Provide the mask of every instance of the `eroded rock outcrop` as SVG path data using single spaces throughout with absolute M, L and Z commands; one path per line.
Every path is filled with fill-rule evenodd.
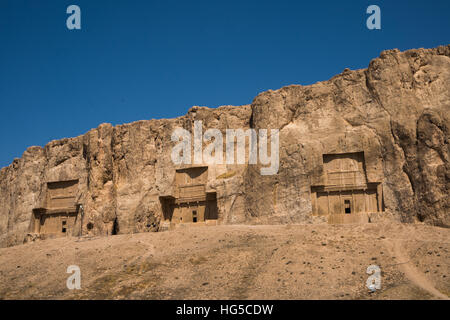
M 193 106 L 185 116 L 174 119 L 150 120 L 115 126 L 104 124 L 79 137 L 54 141 L 43 147 L 30 147 L 22 157 L 0 171 L 0 246 L 8 246 L 23 242 L 27 233 L 33 233 L 43 221 L 36 217 L 36 208 L 49 215 L 54 214 L 55 202 L 74 209 L 64 211 L 66 215 L 76 214 L 75 224 L 70 229 L 71 235 L 105 235 L 119 233 L 158 231 L 167 219 L 163 208 L 166 200 L 182 208 L 183 203 L 176 204 L 176 170 L 180 168 L 171 160 L 171 152 L 175 142 L 170 141 L 173 131 L 178 127 L 193 131 L 194 121 L 202 121 L 203 129 L 216 128 L 225 134 L 226 129 L 280 129 L 280 159 L 278 175 L 261 176 L 260 165 L 218 164 L 208 165 L 207 181 L 204 190 L 208 196 L 213 194 L 217 203 L 217 224 L 260 223 L 310 223 L 316 221 L 312 188 L 329 184 L 324 155 L 364 153 L 362 164 L 367 184 L 377 184 L 381 215 L 404 222 L 420 221 L 439 226 L 450 227 L 449 203 L 450 173 L 449 155 L 450 75 L 450 45 L 432 49 L 420 49 L 403 52 L 396 50 L 385 51 L 364 70 L 346 71 L 332 79 L 309 86 L 292 86 L 259 94 L 250 106 L 226 106 L 215 109 Z M 49 191 L 49 182 L 76 181 L 76 191 L 69 196 L 62 191 Z M 330 194 L 343 191 L 326 191 Z

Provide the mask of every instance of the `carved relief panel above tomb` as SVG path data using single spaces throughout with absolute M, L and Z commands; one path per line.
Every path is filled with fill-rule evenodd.
M 325 186 L 362 186 L 367 184 L 367 180 L 366 175 L 364 161 L 364 152 L 359 152 L 357 153 L 335 154 L 327 154 L 323 155 L 324 170 L 326 177 Z
M 185 202 L 191 200 L 205 200 L 206 196 L 207 171 L 208 167 L 195 167 L 193 168 L 181 169 L 176 171 L 176 196 L 181 202 Z
M 76 204 L 76 197 L 78 184 L 78 180 L 72 180 L 70 181 L 49 182 L 47 185 L 47 192 L 46 207 L 50 209 L 57 208 L 65 208 L 74 207 Z

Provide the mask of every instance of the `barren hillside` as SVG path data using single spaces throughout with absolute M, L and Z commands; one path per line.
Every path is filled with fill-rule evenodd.
M 340 225 L 230 226 L 180 228 L 167 232 L 132 234 L 93 238 L 60 238 L 0 249 L 0 298 L 5 299 L 228 299 L 440 299 L 450 296 L 450 230 L 431 226 L 391 224 Z M 372 294 L 366 287 L 366 268 L 371 265 L 378 265 L 382 272 L 381 289 Z M 69 265 L 78 265 L 81 270 L 81 290 L 70 291 L 66 287 L 67 274 L 66 270 Z

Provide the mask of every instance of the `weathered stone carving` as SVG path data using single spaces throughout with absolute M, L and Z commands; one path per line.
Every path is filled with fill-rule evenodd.
M 364 70 L 347 70 L 329 80 L 308 86 L 295 85 L 259 94 L 249 106 L 226 106 L 213 109 L 193 106 L 185 116 L 174 119 L 149 120 L 116 126 L 104 124 L 79 137 L 52 141 L 44 147 L 32 147 L 26 150 L 22 157 L 0 171 L 0 246 L 20 244 L 27 233 L 32 232 L 33 209 L 41 207 L 46 197 L 47 182 L 78 180 L 76 203 L 84 207 L 84 217 L 74 229 L 85 235 L 106 235 L 121 233 L 157 231 L 167 226 L 167 221 L 177 217 L 194 221 L 195 216 L 191 210 L 189 218 L 183 214 L 167 214 L 167 197 L 173 197 L 173 205 L 182 198 L 175 194 L 177 170 L 182 169 L 171 162 L 171 134 L 177 127 L 193 132 L 194 121 L 203 121 L 204 129 L 215 128 L 226 134 L 226 129 L 279 129 L 280 150 L 278 175 L 264 176 L 260 174 L 261 164 L 198 164 L 208 168 L 205 186 L 206 201 L 217 202 L 217 213 L 213 221 L 218 224 L 241 224 L 313 223 L 324 218 L 314 207 L 311 194 L 338 183 L 345 186 L 349 179 L 358 186 L 365 182 L 358 168 L 354 176 L 331 171 L 328 178 L 323 155 L 364 153 L 366 189 L 324 191 L 334 196 L 333 192 L 341 193 L 340 209 L 326 211 L 334 218 L 333 211 L 345 216 L 345 211 L 378 211 L 377 215 L 409 223 L 417 221 L 449 228 L 450 146 L 450 45 L 430 49 L 419 49 L 402 52 L 395 50 L 385 51 Z M 205 218 L 198 208 L 196 216 L 198 223 Z M 199 192 L 188 188 L 180 195 Z M 318 201 L 324 201 L 319 193 Z
M 35 208 L 34 207 L 30 225 L 30 232 L 39 235 L 43 235 L 53 237 L 69 235 L 73 235 L 76 233 L 75 226 L 80 207 L 76 204 L 76 197 L 78 190 L 78 180 L 49 182 L 47 184 L 46 194 L 43 207 Z
M 368 181 L 365 167 L 364 152 L 357 153 L 335 154 L 329 154 L 323 155 L 323 161 L 325 180 L 324 185 L 316 185 L 311 187 L 311 198 L 314 215 L 326 215 L 331 223 L 368 221 L 368 213 L 382 212 L 382 190 L 380 182 Z
M 174 192 L 174 196 L 165 196 L 161 197 L 164 217 L 164 220 L 173 224 L 184 223 L 209 224 L 215 224 L 218 217 L 216 193 L 207 191 L 206 186 L 208 174 L 208 167 L 192 167 L 188 168 L 176 170 Z

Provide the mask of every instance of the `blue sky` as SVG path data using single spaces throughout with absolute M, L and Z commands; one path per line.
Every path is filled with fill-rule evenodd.
M 0 167 L 8 165 L 30 145 L 44 145 L 51 140 L 80 135 L 104 122 L 119 124 L 145 119 L 176 117 L 185 114 L 192 105 L 209 106 L 249 104 L 258 93 L 292 84 L 306 85 L 328 79 L 347 68 L 354 69 L 366 68 L 369 62 L 383 50 L 395 48 L 402 50 L 421 47 L 429 48 L 450 43 L 450 0 L 347 1 L 251 0 L 204 1 L 60 0 L 0 0 L 0 132 L 1 136 Z M 381 30 L 367 30 L 366 25 L 366 9 L 371 3 L 381 7 Z M 81 30 L 68 30 L 66 26 L 66 7 L 76 3 L 81 9 Z

